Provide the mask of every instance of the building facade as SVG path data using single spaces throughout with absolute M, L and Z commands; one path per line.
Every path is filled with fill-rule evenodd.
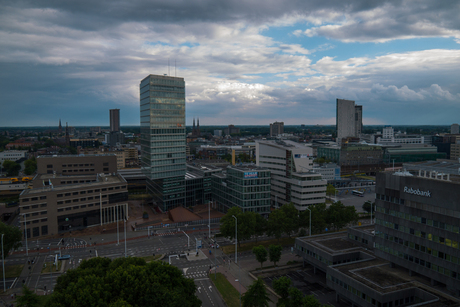
M 6 151 L 0 152 L 0 169 L 3 165 L 3 162 L 8 160 L 10 161 L 14 161 L 14 162 L 18 161 L 22 159 L 27 159 L 27 155 L 28 151 L 22 150 L 8 150 Z
M 127 182 L 124 178 L 116 173 L 116 156 L 97 155 L 95 156 L 75 156 L 37 157 L 37 174 L 32 183 L 34 189 L 26 189 L 20 194 L 19 201 L 21 227 L 29 239 L 48 235 L 54 235 L 91 226 L 107 224 L 128 218 L 127 202 L 128 198 Z
M 337 141 L 340 145 L 343 138 L 352 137 L 358 137 L 362 132 L 362 106 L 355 105 L 355 101 L 348 100 L 342 99 L 336 99 L 336 108 L 337 112 L 336 117 Z
M 243 212 L 250 211 L 265 215 L 270 214 L 270 193 L 271 185 L 270 170 L 249 165 L 240 165 L 236 166 L 229 166 L 226 170 L 226 174 L 216 173 L 212 175 L 212 197 L 221 212 L 226 212 L 231 208 L 235 206 L 240 207 Z
M 111 109 L 109 110 L 110 114 L 110 132 L 119 132 L 120 130 L 120 109 Z
M 275 122 L 270 124 L 270 136 L 272 137 L 277 136 L 284 133 L 284 122 Z
M 186 143 L 185 108 L 185 82 L 183 78 L 155 75 L 149 75 L 140 82 L 140 111 L 141 133 L 141 166 L 147 178 L 147 185 L 149 193 L 153 196 L 154 202 L 165 211 L 185 203 Z
M 455 124 L 457 123 L 451 125 L 451 134 L 459 134 L 459 124 Z
M 420 170 L 414 173 L 405 172 L 397 173 L 390 172 L 378 173 L 376 180 L 376 212 L 375 241 L 376 255 L 391 262 L 396 265 L 431 279 L 432 284 L 438 284 L 443 285 L 458 297 L 460 293 L 460 213 L 459 205 L 460 193 L 460 183 L 456 180 L 452 181 L 449 175 L 439 174 L 434 171 L 427 172 Z
M 313 167 L 313 148 L 289 141 L 258 141 L 256 144 L 256 162 L 257 166 L 270 170 L 271 174 L 271 205 L 276 208 L 285 204 L 292 202 L 298 210 L 303 211 L 310 205 L 321 203 L 325 203 L 327 180 L 322 179 L 321 175 L 312 171 Z

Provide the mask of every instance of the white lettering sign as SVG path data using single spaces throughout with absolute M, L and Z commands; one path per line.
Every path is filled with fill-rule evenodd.
M 406 185 L 404 188 L 404 192 L 410 194 L 426 197 L 431 197 L 431 193 L 428 189 L 428 191 L 422 191 L 418 189 L 414 190 L 413 188 L 408 188 Z

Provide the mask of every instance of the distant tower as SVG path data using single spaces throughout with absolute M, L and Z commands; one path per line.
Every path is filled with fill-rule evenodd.
M 200 129 L 199 118 L 197 118 L 197 124 L 196 135 L 199 136 L 200 136 Z
M 110 109 L 110 132 L 119 132 L 120 130 L 120 109 Z
M 196 134 L 195 117 L 194 119 L 193 117 L 192 135 L 193 136 L 197 135 Z
M 68 146 L 70 146 L 70 135 L 69 133 L 68 122 L 66 122 L 65 134 L 66 144 Z
M 59 119 L 59 124 L 58 133 L 61 134 L 62 134 L 62 130 L 61 119 Z

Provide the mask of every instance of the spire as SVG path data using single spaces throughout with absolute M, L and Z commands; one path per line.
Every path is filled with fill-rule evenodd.
M 197 127 L 199 130 L 199 118 L 197 118 Z
M 193 118 L 193 131 L 195 128 L 195 118 Z

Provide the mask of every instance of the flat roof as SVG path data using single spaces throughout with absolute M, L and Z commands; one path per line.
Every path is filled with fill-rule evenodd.
M 108 184 L 121 183 L 127 183 L 121 176 L 115 175 L 109 175 L 107 176 L 99 177 L 99 181 L 95 182 L 76 183 L 72 184 L 67 184 L 52 186 L 45 186 L 39 187 L 32 189 L 25 189 L 21 194 L 21 196 L 32 194 L 36 194 L 51 190 L 58 191 L 63 191 L 73 189 L 95 187 Z M 68 180 L 75 180 L 85 178 L 85 180 L 88 180 L 88 177 L 91 177 L 91 175 L 83 176 L 57 176 L 53 179 Z M 46 176 L 51 176 L 51 178 L 44 178 L 40 177 L 39 179 L 46 180 L 51 179 L 53 175 L 48 175 Z M 96 175 L 92 175 L 93 179 L 96 179 Z

